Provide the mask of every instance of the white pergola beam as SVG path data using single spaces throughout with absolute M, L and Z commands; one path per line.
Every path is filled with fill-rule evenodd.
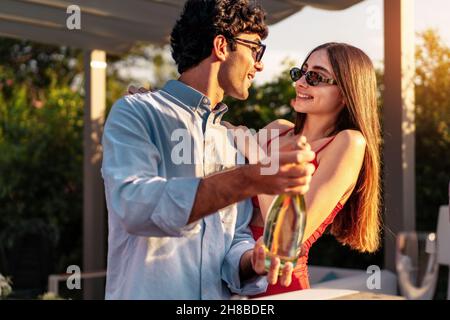
M 385 227 L 384 233 L 385 239 L 385 267 L 395 272 L 395 235 L 402 230 L 415 230 L 415 120 L 414 116 L 415 102 L 414 90 L 415 62 L 414 1 L 408 0 L 384 0 L 385 36 L 385 58 L 383 122 L 384 142 L 383 158 L 384 166 L 384 195 L 385 213 L 384 217 Z
M 105 254 L 106 244 L 105 231 L 106 225 L 104 191 L 103 182 L 100 172 L 102 155 L 101 140 L 104 121 L 106 101 L 106 51 L 94 50 L 86 52 L 84 57 L 85 83 L 84 135 L 83 197 L 83 272 L 92 272 L 105 270 L 106 266 Z M 97 285 L 84 284 L 84 299 L 102 298 L 103 289 Z
M 342 10 L 352 6 L 362 1 L 360 0 L 338 0 L 340 1 L 332 0 L 264 0 L 262 1 L 268 3 L 279 2 L 283 2 L 290 5 L 291 7 L 295 5 L 298 6 L 309 6 L 320 9 L 327 10 Z
M 146 24 L 127 20 L 114 16 L 96 15 L 87 11 L 81 11 L 81 30 L 73 31 L 67 29 L 66 22 L 68 15 L 65 7 L 61 7 L 14 1 L 15 0 L 2 0 L 2 6 L 0 14 L 0 19 L 8 20 L 14 22 L 27 23 L 44 27 L 50 27 L 63 29 L 67 36 L 71 36 L 73 32 L 86 33 L 92 36 L 110 38 L 116 40 L 121 39 L 127 43 L 138 41 L 144 41 L 150 38 L 158 37 L 161 32 L 157 27 L 167 19 L 163 16 L 157 16 L 151 19 L 147 19 Z M 142 32 L 135 32 L 138 30 L 142 30 Z M 45 16 L 45 20 L 41 19 Z
M 186 0 L 168 1 L 136 0 L 117 1 L 93 0 L 21 0 L 27 3 L 36 3 L 40 5 L 51 6 L 57 8 L 65 9 L 71 5 L 78 5 L 81 9 L 81 13 L 86 13 L 93 14 L 97 16 L 112 17 L 121 19 L 127 21 L 131 24 L 135 23 L 150 24 L 154 21 L 161 20 L 161 25 L 171 25 L 177 18 L 185 1 Z M 144 33 L 148 30 L 142 30 Z
M 83 0 L 1 0 L 0 11 L 0 36 L 12 37 L 57 45 L 64 45 L 91 50 L 100 49 L 111 53 L 120 54 L 128 51 L 136 41 L 150 42 L 156 44 L 168 43 L 171 30 L 184 5 L 185 0 Z M 327 10 L 343 10 L 363 0 L 260 0 L 259 3 L 268 11 L 267 22 L 273 24 L 301 10 L 307 5 Z M 65 23 L 70 14 L 67 14 L 67 8 L 72 5 L 79 5 L 81 14 L 81 30 L 68 30 Z
M 49 43 L 93 50 L 96 49 L 106 50 L 112 53 L 121 53 L 126 51 L 132 46 L 133 42 L 119 41 L 115 39 L 102 37 L 77 30 L 69 30 L 65 28 L 52 28 L 40 25 L 21 22 L 11 21 L 0 19 L 0 36 L 22 39 L 26 39 L 43 43 Z

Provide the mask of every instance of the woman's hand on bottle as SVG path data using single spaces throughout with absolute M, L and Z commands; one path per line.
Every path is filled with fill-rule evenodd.
M 272 156 L 274 152 L 286 152 L 298 150 L 311 150 L 309 143 L 307 143 L 306 137 L 298 135 L 293 135 L 295 136 L 291 136 L 284 138 L 277 138 L 273 140 L 272 141 L 270 147 L 270 155 Z M 278 146 L 277 150 L 275 147 Z
M 266 256 L 263 244 L 263 239 L 261 236 L 256 243 L 253 250 L 252 261 L 252 266 L 255 272 L 260 275 L 266 275 L 267 277 L 268 283 L 273 285 L 279 282 L 281 285 L 286 287 L 290 285 L 292 281 L 293 265 L 291 262 L 287 262 L 280 271 L 280 259 L 277 257 L 272 257 L 268 273 L 265 269 L 265 264 Z M 306 254 L 303 245 L 299 256 Z
M 130 95 L 138 93 L 146 93 L 150 91 L 152 91 L 144 87 L 138 87 L 140 88 L 133 86 L 135 85 L 130 85 L 127 89 L 127 95 Z

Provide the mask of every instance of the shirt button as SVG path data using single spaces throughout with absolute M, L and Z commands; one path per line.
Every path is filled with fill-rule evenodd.
M 204 103 L 202 104 L 208 104 L 208 99 L 205 97 L 204 97 L 202 102 Z

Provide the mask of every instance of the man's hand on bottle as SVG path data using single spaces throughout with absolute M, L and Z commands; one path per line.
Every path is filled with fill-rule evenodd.
M 265 161 L 250 168 L 248 172 L 248 177 L 256 189 L 256 194 L 270 194 L 272 195 L 285 193 L 300 194 L 304 194 L 308 191 L 312 175 L 315 170 L 314 165 L 310 163 L 315 157 L 315 153 L 311 151 L 308 144 L 306 149 L 295 149 L 291 151 L 285 151 L 279 152 L 275 158 L 268 159 L 270 162 Z M 267 168 L 270 168 L 270 171 L 266 170 Z

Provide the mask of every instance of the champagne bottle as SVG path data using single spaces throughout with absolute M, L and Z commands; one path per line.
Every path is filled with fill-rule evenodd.
M 272 257 L 277 256 L 280 260 L 280 269 L 281 271 L 287 262 L 292 262 L 295 267 L 301 248 L 306 221 L 306 214 L 305 203 L 303 195 L 295 195 L 281 194 L 276 197 L 272 203 L 269 209 L 264 229 L 263 239 L 266 256 L 265 267 L 267 272 L 270 266 Z

